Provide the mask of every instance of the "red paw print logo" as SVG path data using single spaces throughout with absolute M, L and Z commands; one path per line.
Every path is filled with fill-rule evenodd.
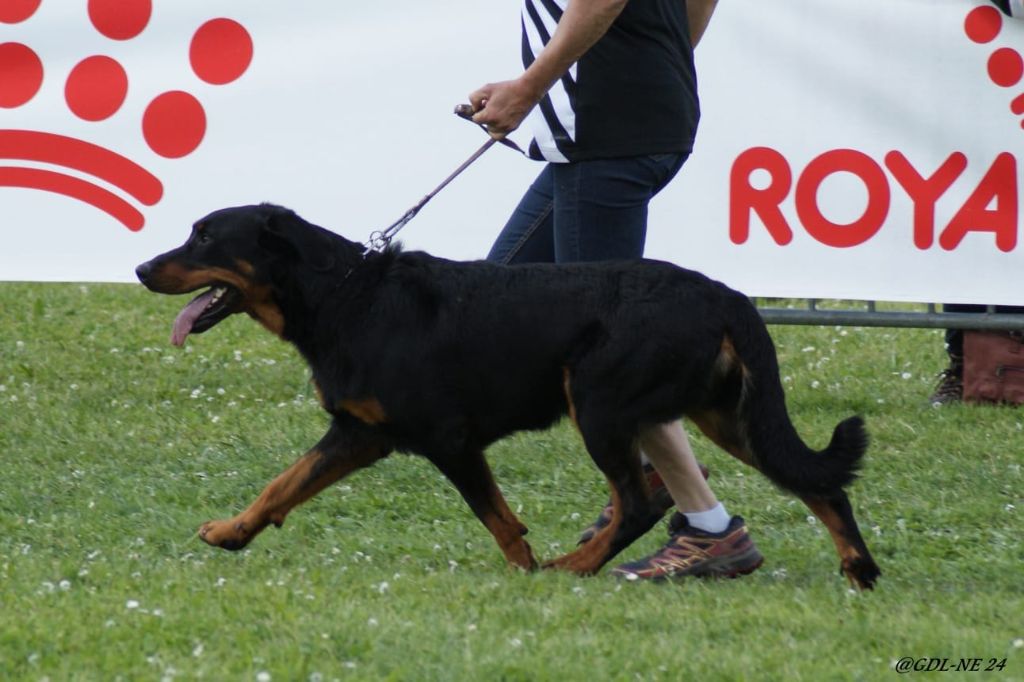
M 1005 46 L 994 50 L 990 55 L 988 61 L 988 74 L 992 82 L 998 86 L 1008 88 L 1018 85 L 1024 78 L 1024 59 L 1017 50 Z M 988 44 L 995 40 L 1003 29 L 1004 15 L 993 6 L 979 6 L 969 13 L 965 21 L 964 29 L 968 38 L 977 44 Z M 1012 100 L 1010 107 L 1011 112 L 1018 116 L 1024 115 L 1024 93 Z M 1020 124 L 1024 129 L 1024 121 Z
M 139 164 L 111 150 L 86 141 L 49 132 L 0 129 L 0 163 L 12 160 L 59 166 L 106 182 L 146 207 L 156 205 L 163 197 L 163 186 L 159 179 Z M 189 155 L 201 145 L 207 130 L 207 116 L 198 98 L 184 90 L 168 90 L 150 100 L 141 118 L 141 132 L 150 150 L 163 157 L 174 159 Z M 64 77 L 64 102 L 72 114 L 85 121 L 98 122 L 114 117 L 124 104 L 131 83 L 128 72 L 116 59 L 99 54 L 83 58 Z M 214 18 L 201 25 L 192 36 L 188 57 L 194 74 L 208 84 L 225 85 L 244 75 L 253 57 L 253 42 L 246 28 L 228 18 Z M 56 170 L 0 165 L 0 185 L 54 192 L 82 201 L 111 215 L 132 231 L 140 231 L 146 222 L 142 212 L 127 199 L 85 179 Z M 0 43 L 0 108 L 13 109 L 25 105 L 37 95 L 47 75 L 40 57 L 27 45 L 17 42 Z M 94 29 L 109 40 L 126 41 L 137 38 L 149 25 L 152 13 L 152 0 L 88 0 L 88 17 Z M 0 22 L 10 24 L 25 22 L 35 14 L 43 0 L 0 0 Z

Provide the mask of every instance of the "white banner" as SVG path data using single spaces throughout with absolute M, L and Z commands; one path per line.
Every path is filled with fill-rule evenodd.
M 519 3 L 460 0 L 374 3 L 250 0 L 0 0 L 0 280 L 132 281 L 134 265 L 184 240 L 192 221 L 221 206 L 268 201 L 289 206 L 310 220 L 360 242 L 397 218 L 484 142 L 483 133 L 450 113 L 478 85 L 519 74 Z M 700 270 L 752 295 L 1024 304 L 1024 248 L 1021 238 L 1019 157 L 1024 146 L 1024 20 L 1009 19 L 983 0 L 735 0 L 721 3 L 697 52 L 703 115 L 696 151 L 673 183 L 652 204 L 647 254 Z M 435 199 L 401 235 L 406 246 L 461 260 L 482 257 L 540 165 L 496 146 Z

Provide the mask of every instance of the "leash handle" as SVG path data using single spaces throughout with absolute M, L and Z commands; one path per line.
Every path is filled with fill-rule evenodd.
M 454 109 L 454 113 L 461 118 L 477 125 L 489 135 L 491 134 L 486 126 L 473 121 L 474 110 L 472 106 L 468 104 L 457 104 Z M 528 156 L 515 142 L 505 137 L 501 138 L 492 138 L 504 145 L 526 156 Z

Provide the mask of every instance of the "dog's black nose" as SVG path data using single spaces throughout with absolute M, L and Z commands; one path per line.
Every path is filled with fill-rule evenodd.
M 152 267 L 151 262 L 148 261 L 140 265 L 134 270 L 139 280 L 144 283 L 152 271 Z

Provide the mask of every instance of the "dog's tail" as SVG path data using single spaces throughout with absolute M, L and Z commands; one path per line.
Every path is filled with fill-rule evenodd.
M 737 410 L 753 464 L 778 486 L 799 495 L 828 495 L 854 482 L 869 440 L 863 419 L 857 415 L 843 420 L 835 428 L 828 446 L 823 451 L 816 451 L 807 446 L 798 434 L 788 415 L 774 345 L 759 314 L 744 296 L 732 318 L 737 324 L 731 339 L 741 364 L 738 370 L 741 382 Z

